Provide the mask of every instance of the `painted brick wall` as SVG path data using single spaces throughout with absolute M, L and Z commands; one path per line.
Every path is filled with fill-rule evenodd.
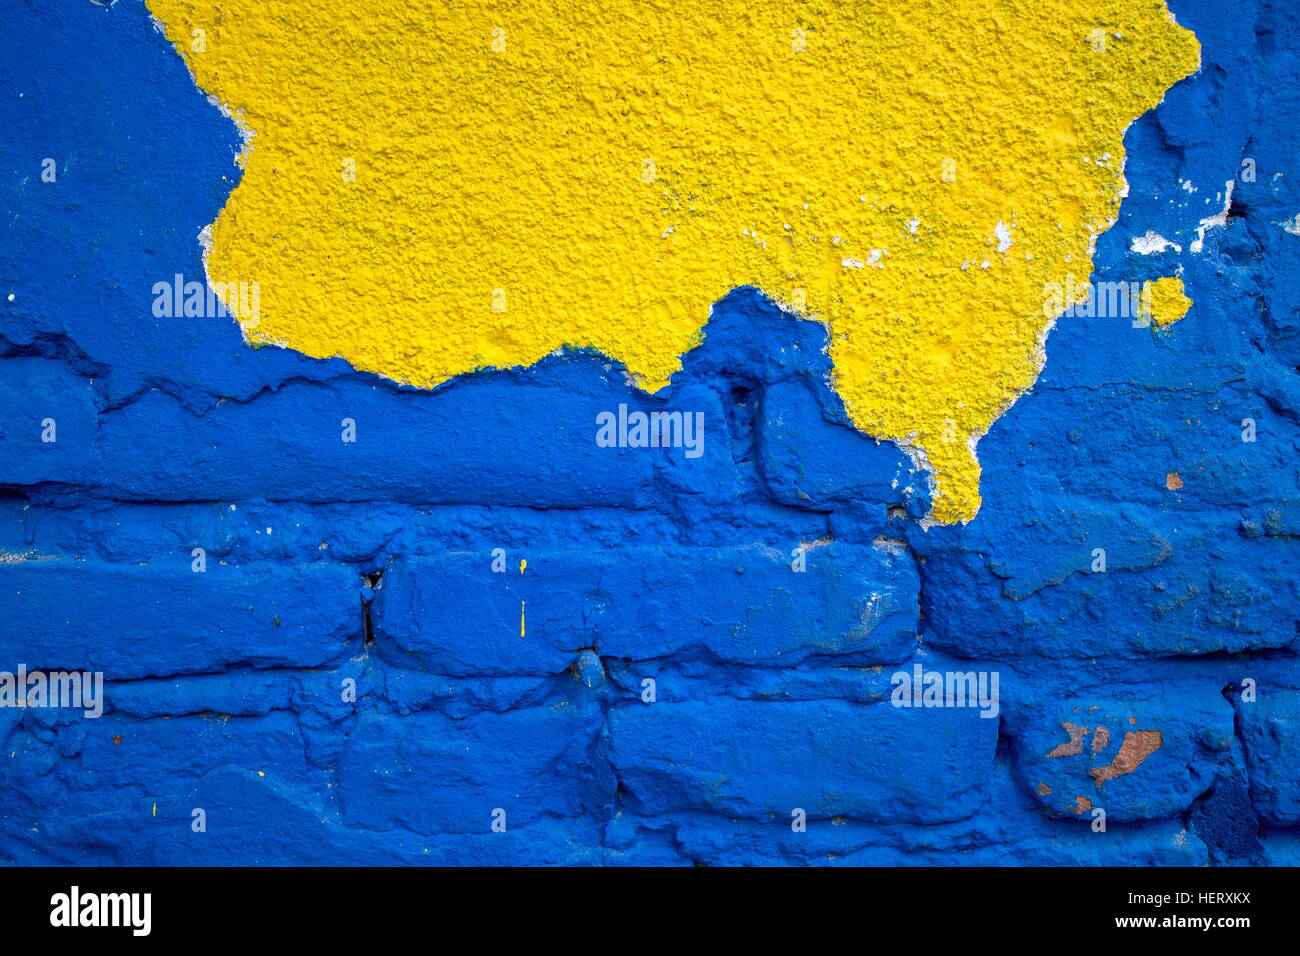
M 1130 193 L 1117 225 L 1098 240 L 1097 278 L 1140 282 L 1158 266 L 1129 248 L 1148 229 L 1187 245 L 1207 212 L 1178 185 L 1237 183 L 1227 225 L 1206 231 L 1204 253 L 1180 259 L 1194 310 L 1166 331 L 1105 319 L 1063 319 L 1052 334 L 1042 379 L 981 441 L 983 509 L 969 525 L 927 528 L 927 482 L 899 451 L 852 431 L 830 386 L 824 327 L 785 315 L 750 289 L 723 298 L 669 390 L 648 398 L 601 356 L 566 352 L 525 370 L 474 374 L 427 393 L 277 348 L 249 349 L 230 320 L 151 318 L 148 291 L 155 281 L 204 276 L 197 233 L 216 216 L 236 177 L 237 131 L 199 92 L 138 1 L 22 3 L 0 24 L 5 216 L 0 286 L 0 668 L 102 670 L 108 682 L 105 715 L 0 708 L 0 859 L 22 863 L 1259 863 L 1300 863 L 1300 671 L 1296 665 L 1300 418 L 1300 254 L 1295 83 L 1300 73 L 1300 34 L 1286 3 L 1170 3 L 1202 42 L 1205 67 L 1128 133 Z M 617 408 L 702 411 L 706 453 L 596 446 L 595 416 Z M 999 711 L 892 707 L 892 675 L 922 669 L 998 674 Z M 57 158 L 58 182 L 39 181 L 42 158 Z

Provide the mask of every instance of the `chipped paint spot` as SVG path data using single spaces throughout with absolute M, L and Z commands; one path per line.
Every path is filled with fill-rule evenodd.
M 1118 753 L 1108 766 L 1092 768 L 1089 773 L 1095 778 L 1098 789 L 1107 780 L 1134 771 L 1152 753 L 1159 749 L 1164 741 L 1161 731 L 1131 731 L 1126 733 Z
M 1191 243 L 1189 248 L 1191 253 L 1198 254 L 1203 251 L 1206 232 L 1212 228 L 1221 228 L 1226 227 L 1231 206 L 1235 180 L 1228 180 L 1225 185 L 1224 198 L 1224 204 L 1220 212 L 1212 216 L 1202 219 L 1196 231 L 1196 237 Z
M 1110 737 L 1109 730 L 1103 726 L 1097 726 L 1094 732 L 1092 746 L 1094 754 L 1099 754 L 1109 745 Z
M 1059 745 L 1045 755 L 1046 758 L 1058 758 L 1077 755 L 1083 752 L 1083 739 L 1089 733 L 1088 728 L 1075 724 L 1069 721 L 1064 721 L 1061 726 L 1069 733 L 1070 740 Z
M 1181 246 L 1152 231 L 1148 231 L 1143 236 L 1135 237 L 1131 240 L 1130 247 L 1131 251 L 1143 255 L 1157 254 L 1172 249 L 1176 252 L 1182 252 Z

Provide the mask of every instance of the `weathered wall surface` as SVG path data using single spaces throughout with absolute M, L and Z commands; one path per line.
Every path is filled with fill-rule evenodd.
M 1296 169 L 1300 33 L 1287 3 L 1171 2 L 1175 15 L 1200 41 L 1203 66 L 1126 134 L 1128 196 L 1096 251 L 1094 280 L 1142 281 L 1178 271 L 1194 306 L 1180 322 L 1149 328 L 1114 318 L 1060 318 L 1039 381 L 980 441 L 982 509 L 967 525 L 924 528 L 929 485 L 902 452 L 856 433 L 831 388 L 825 328 L 792 318 L 750 289 L 723 297 L 669 386 L 648 396 L 603 356 L 569 351 L 522 370 L 473 373 L 426 392 L 280 348 L 249 348 L 229 317 L 154 318 L 153 283 L 205 275 L 198 232 L 216 218 L 238 176 L 239 133 L 202 94 L 140 1 L 22 3 L 0 23 L 4 210 L 0 251 L 0 668 L 98 669 L 108 678 L 106 714 L 95 720 L 55 709 L 0 709 L 0 858 L 13 862 L 1180 863 L 1300 863 L 1300 669 L 1296 668 L 1300 418 L 1300 173 Z M 595 417 L 617 408 L 703 411 L 705 451 L 597 447 Z M 891 706 L 892 674 L 921 668 L 999 674 L 999 713 Z M 41 181 L 43 159 L 56 160 L 57 180 Z

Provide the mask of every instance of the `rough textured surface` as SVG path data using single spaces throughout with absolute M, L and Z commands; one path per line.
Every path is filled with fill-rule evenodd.
M 1037 375 L 1050 314 L 1043 309 L 1043 284 L 1089 273 L 1095 235 L 1112 221 L 1123 182 L 1123 131 L 1199 63 L 1196 39 L 1173 21 L 1161 0 L 1014 0 L 989 10 L 986 0 L 907 0 L 864 11 L 852 3 L 789 4 L 786 0 L 699 0 L 683 3 L 536 0 L 420 5 L 371 2 L 362 18 L 341 19 L 333 5 L 221 0 L 149 0 L 204 90 L 226 104 L 253 136 L 242 179 L 215 224 L 207 265 L 215 283 L 260 282 L 259 310 L 239 312 L 248 336 L 426 387 L 474 369 L 528 364 L 561 347 L 592 347 L 622 363 L 652 393 L 665 386 L 720 296 L 746 285 L 829 325 L 835 384 L 854 423 L 869 434 L 906 443 L 934 474 L 936 519 L 970 519 L 980 503 L 974 443 Z
M 981 440 L 983 505 L 970 523 L 927 529 L 929 486 L 903 451 L 859 434 L 829 381 L 836 347 L 821 324 L 798 320 L 752 289 L 713 289 L 688 324 L 708 323 L 669 384 L 651 394 L 629 382 L 621 365 L 588 351 L 548 355 L 529 368 L 478 372 L 423 390 L 284 348 L 251 349 L 230 317 L 153 317 L 153 283 L 204 276 L 200 241 L 239 181 L 240 132 L 200 91 L 142 2 L 20 1 L 0 23 L 0 168 L 6 216 L 0 226 L 0 666 L 100 668 L 108 678 L 106 715 L 0 708 L 0 857 L 9 862 L 176 863 L 1300 863 L 1300 669 L 1296 668 L 1300 418 L 1300 176 L 1295 169 L 1300 40 L 1290 3 L 1172 0 L 1174 15 L 1201 43 L 1202 66 L 1125 134 L 1127 197 L 1095 248 L 1093 280 L 1135 282 L 1178 275 L 1192 305 L 1181 320 L 1145 326 L 1125 318 L 1064 315 L 1050 334 L 1042 377 Z M 703 411 L 706 451 L 597 447 L 594 416 L 617 407 Z M 891 707 L 891 674 L 922 668 L 1000 674 L 1000 713 Z M 1003 49 L 983 70 L 1019 68 Z M 330 141 L 316 159 L 333 171 L 338 158 Z M 57 161 L 57 181 L 41 180 L 43 159 Z M 285 189 L 308 189 L 302 169 Z

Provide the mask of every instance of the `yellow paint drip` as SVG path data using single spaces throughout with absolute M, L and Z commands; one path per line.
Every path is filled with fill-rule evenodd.
M 242 180 L 214 225 L 207 263 L 211 282 L 259 282 L 260 313 L 239 316 L 251 342 L 280 344 L 423 387 L 474 369 L 528 364 L 563 346 L 591 346 L 622 362 L 650 392 L 666 385 L 720 296 L 747 284 L 829 327 L 836 386 L 859 429 L 906 446 L 934 473 L 936 520 L 968 520 L 980 505 L 974 442 L 1037 376 L 1042 356 L 1044 284 L 1089 272 L 1092 240 L 1114 217 L 1122 183 L 1123 130 L 1199 62 L 1197 41 L 1170 18 L 1163 0 L 905 0 L 871 4 L 721 0 L 649 5 L 635 0 L 519 0 L 428 5 L 372 0 L 355 16 L 330 5 L 254 0 L 147 0 L 204 89 L 228 105 L 255 134 Z
M 1144 290 L 1143 307 L 1148 312 L 1150 320 L 1158 326 L 1169 326 L 1185 317 L 1193 302 L 1185 293 L 1181 279 L 1176 276 L 1159 278 L 1147 284 Z

